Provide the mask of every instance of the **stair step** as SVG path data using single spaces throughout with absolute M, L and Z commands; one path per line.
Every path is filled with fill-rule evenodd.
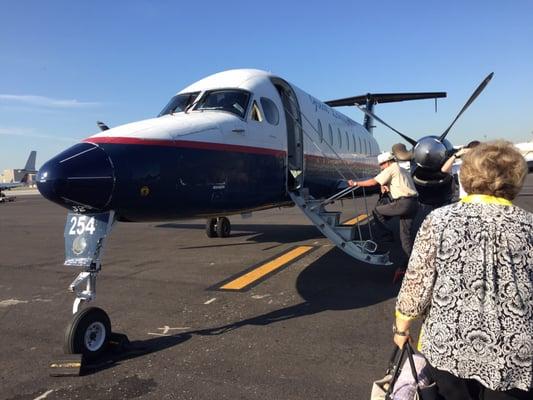
M 376 254 L 377 247 L 368 241 L 354 240 L 356 236 L 359 237 L 358 232 L 357 225 L 339 225 L 340 212 L 328 211 L 325 210 L 321 200 L 316 200 L 311 196 L 304 198 L 305 190 L 298 192 L 289 192 L 291 198 L 294 202 L 325 236 L 334 244 L 352 257 L 370 264 L 377 265 L 391 265 L 388 253 L 382 254 Z
M 354 238 L 354 234 L 355 230 L 353 226 L 336 226 L 332 229 L 340 236 L 346 241 L 352 241 Z
M 306 201 L 306 205 L 308 210 L 312 210 L 314 212 L 319 212 L 320 209 L 324 209 L 322 207 L 318 207 L 322 202 L 321 200 L 311 199 L 307 199 Z
M 339 223 L 341 212 L 337 212 L 333 211 L 332 212 L 328 211 L 323 211 L 318 214 L 328 225 L 333 226 L 337 226 Z

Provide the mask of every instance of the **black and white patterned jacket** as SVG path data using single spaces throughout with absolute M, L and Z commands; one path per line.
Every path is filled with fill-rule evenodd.
M 413 250 L 396 305 L 397 315 L 404 318 L 425 316 L 421 346 L 422 352 L 434 368 L 448 371 L 457 377 L 475 379 L 488 388 L 501 391 L 516 388 L 529 391 L 533 386 L 533 214 L 513 205 L 494 204 L 489 198 L 488 203 L 458 203 L 435 210 L 424 221 L 417 235 Z

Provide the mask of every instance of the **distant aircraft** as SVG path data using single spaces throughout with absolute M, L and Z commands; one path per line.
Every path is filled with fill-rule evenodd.
M 36 151 L 31 151 L 25 166 L 20 172 L 24 174 L 20 181 L 16 182 L 4 183 L 0 183 L 0 192 L 5 190 L 9 190 L 18 187 L 26 185 L 29 183 L 29 175 L 38 173 L 35 168 L 36 158 Z
M 94 300 L 96 279 L 101 267 L 100 255 L 114 222 L 155 221 L 207 217 L 207 236 L 228 236 L 230 229 L 228 215 L 296 204 L 327 238 L 352 257 L 376 265 L 390 265 L 388 254 L 377 254 L 375 242 L 357 237 L 356 228 L 339 223 L 339 213 L 325 210 L 328 204 L 361 188 L 346 188 L 346 179 L 362 180 L 377 174 L 379 147 L 372 133 L 374 104 L 381 103 L 446 97 L 444 92 L 423 93 L 371 94 L 324 103 L 279 77 L 265 71 L 242 69 L 219 73 L 196 82 L 175 95 L 157 117 L 108 129 L 104 124 L 98 124 L 102 131 L 69 148 L 44 164 L 37 175 L 37 187 L 44 197 L 70 210 L 65 227 L 66 264 L 84 269 L 69 288 L 77 295 L 72 308 L 74 315 L 65 335 L 65 350 L 69 353 L 82 353 L 93 358 L 104 349 L 112 329 L 109 318 L 101 308 L 92 307 L 79 309 L 80 303 Z M 423 148 L 424 159 L 419 159 L 421 168 L 438 163 L 453 147 L 444 139 L 449 129 L 440 137 L 428 137 L 417 141 Z M 331 107 L 360 103 L 368 113 L 362 126 Z M 471 104 L 472 97 L 459 115 Z

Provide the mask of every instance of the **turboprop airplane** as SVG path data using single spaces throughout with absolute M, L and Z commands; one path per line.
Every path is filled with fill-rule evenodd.
M 31 151 L 29 155 L 26 163 L 24 168 L 17 171 L 23 174 L 23 176 L 19 182 L 0 183 L 0 190 L 8 190 L 25 185 L 28 181 L 28 175 L 37 173 L 35 168 L 36 158 L 36 151 Z
M 37 175 L 37 187 L 44 197 L 70 210 L 65 227 L 66 264 L 84 269 L 69 287 L 76 296 L 72 309 L 74 315 L 65 334 L 65 351 L 95 357 L 105 348 L 111 333 L 111 323 L 106 313 L 98 307 L 80 308 L 80 303 L 94 300 L 97 273 L 101 270 L 101 252 L 114 222 L 156 221 L 203 217 L 218 219 L 208 221 L 208 234 L 226 236 L 230 228 L 227 215 L 296 204 L 325 236 L 352 257 L 377 265 L 390 265 L 388 254 L 377 254 L 375 242 L 357 236 L 354 227 L 339 224 L 339 213 L 326 211 L 326 206 L 336 199 L 348 195 L 359 188 L 346 187 L 346 179 L 365 179 L 379 172 L 377 161 L 379 147 L 372 133 L 372 115 L 368 115 L 363 126 L 278 76 L 259 70 L 241 69 L 219 73 L 196 82 L 175 95 L 157 117 L 112 128 L 100 122 L 100 132 L 64 151 L 44 164 Z M 445 92 L 368 95 L 356 99 L 370 110 L 375 103 L 446 97 Z

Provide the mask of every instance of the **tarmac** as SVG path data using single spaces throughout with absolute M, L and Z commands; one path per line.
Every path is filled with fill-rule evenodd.
M 249 218 L 231 216 L 232 232 L 229 238 L 208 238 L 205 233 L 205 220 L 196 220 L 155 223 L 117 223 L 105 249 L 103 267 L 98 279 L 96 305 L 105 309 L 111 319 L 113 331 L 127 334 L 132 343 L 126 351 L 109 354 L 79 377 L 50 377 L 48 366 L 55 356 L 62 353 L 64 331 L 70 319 L 74 296 L 66 290 L 79 271 L 62 265 L 64 260 L 63 234 L 67 211 L 35 195 L 17 194 L 16 201 L 0 205 L 0 399 L 180 399 L 369 399 L 372 381 L 382 377 L 393 348 L 391 328 L 394 306 L 400 283 L 392 283 L 395 267 L 378 267 L 355 261 L 329 243 L 297 208 L 274 209 L 255 213 Z M 224 285 L 300 246 L 309 246 L 311 250 L 238 290 L 222 290 Z M 515 204 L 533 211 L 533 178 L 531 174 Z M 366 211 L 360 200 L 355 211 L 351 202 L 343 201 L 347 219 Z M 398 258 L 399 246 L 395 243 L 390 249 L 393 261 Z M 367 207 L 372 208 L 375 198 L 370 198 Z

